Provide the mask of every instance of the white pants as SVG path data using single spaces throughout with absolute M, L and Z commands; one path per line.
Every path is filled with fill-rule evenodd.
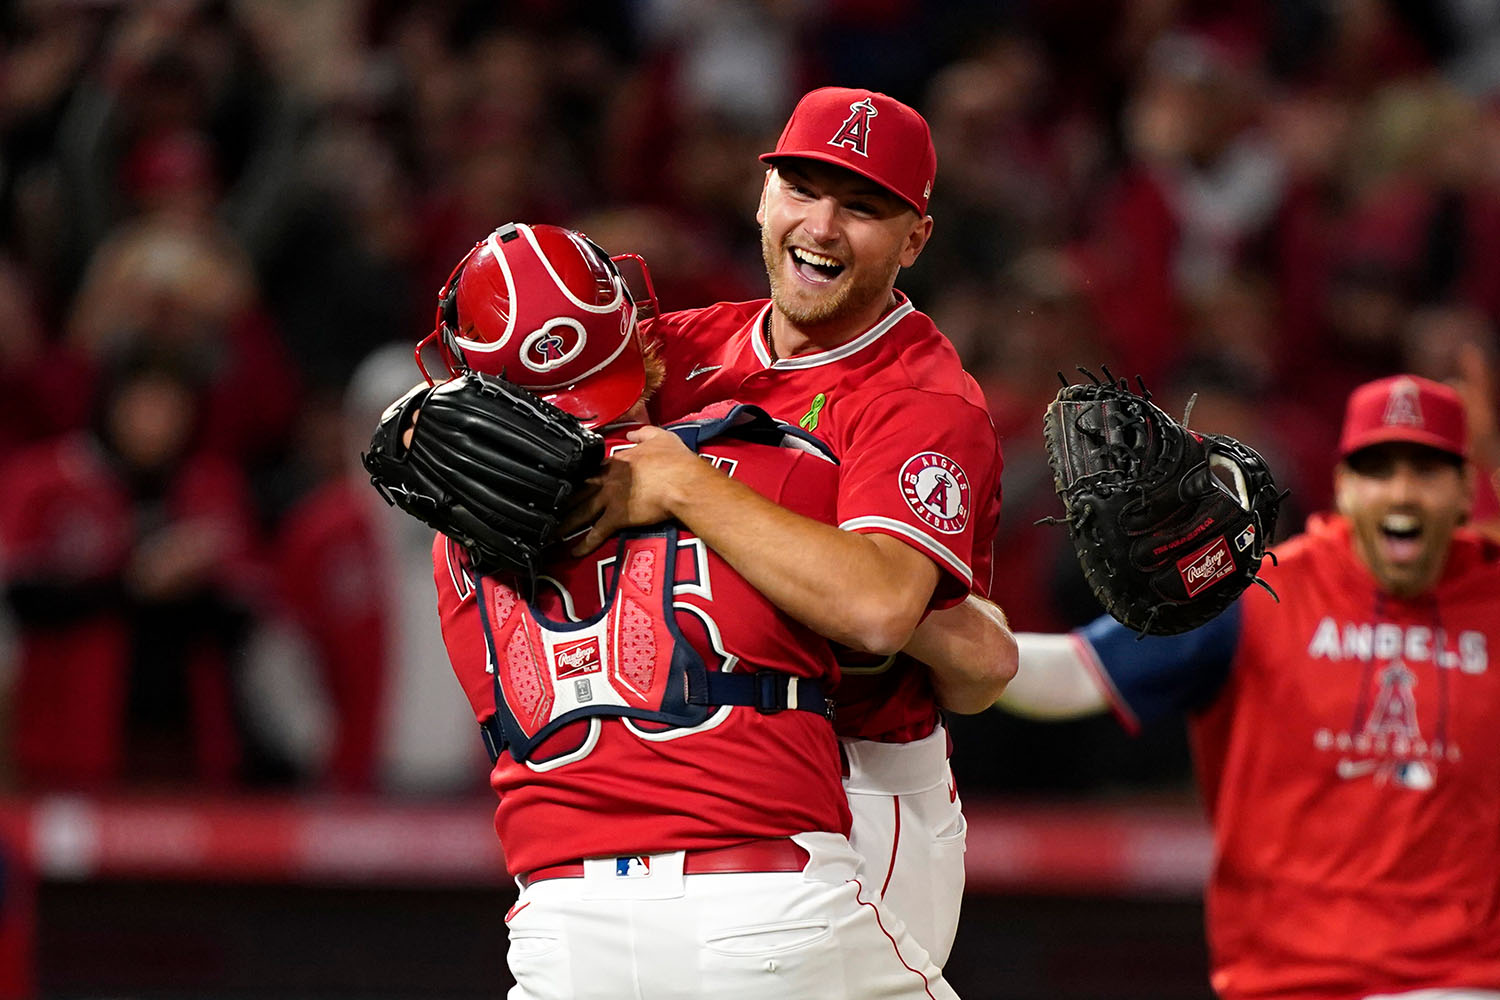
M 844 782 L 853 818 L 850 841 L 861 859 L 860 874 L 891 914 L 898 918 L 939 968 L 946 962 L 956 933 L 965 880 L 964 861 L 966 826 L 948 763 L 946 730 L 940 726 L 931 736 L 905 745 L 846 739 L 842 745 L 851 772 Z
M 880 909 L 873 891 L 856 878 L 857 857 L 843 835 L 812 832 L 792 838 L 811 855 L 803 872 L 682 875 L 682 852 L 651 856 L 649 878 L 617 875 L 613 862 L 587 865 L 584 877 L 542 880 L 525 887 L 508 917 L 510 969 L 516 980 L 510 1000 L 958 1000 L 926 953 Z
M 1463 988 L 1434 988 L 1394 994 L 1370 995 L 1364 1000 L 1500 1000 L 1500 991 Z

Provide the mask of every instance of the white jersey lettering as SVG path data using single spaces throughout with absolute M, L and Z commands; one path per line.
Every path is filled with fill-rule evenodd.
M 1431 662 L 1443 668 L 1457 668 L 1468 675 L 1485 674 L 1488 665 L 1487 638 L 1482 631 L 1466 630 L 1458 634 L 1455 645 L 1450 645 L 1450 637 L 1444 629 L 1421 625 L 1404 626 L 1388 623 L 1339 622 L 1329 615 L 1318 621 L 1307 648 L 1307 657 L 1335 662 L 1349 661 L 1360 662 L 1403 660 L 1409 663 Z

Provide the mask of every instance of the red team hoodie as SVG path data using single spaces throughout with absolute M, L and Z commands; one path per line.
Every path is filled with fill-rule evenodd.
M 1438 586 L 1418 599 L 1398 600 L 1383 593 L 1353 551 L 1349 524 L 1339 516 L 1313 517 L 1306 533 L 1276 548 L 1280 565 L 1261 570 L 1281 601 L 1253 586 L 1231 611 L 1193 634 L 1134 642 L 1134 633 L 1102 620 L 1082 630 L 1109 681 L 1126 724 L 1182 707 L 1193 710 L 1191 730 L 1203 794 L 1215 831 L 1216 861 L 1206 897 L 1213 986 L 1226 1000 L 1289 996 L 1307 1000 L 1352 1000 L 1374 993 L 1457 986 L 1500 988 L 1500 673 L 1490 659 L 1500 648 L 1500 547 L 1467 529 L 1458 532 Z

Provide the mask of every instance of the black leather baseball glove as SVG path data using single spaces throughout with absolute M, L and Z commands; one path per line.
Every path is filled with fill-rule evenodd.
M 1045 441 L 1055 486 L 1067 512 L 1065 519 L 1081 566 L 1094 595 L 1114 618 L 1143 634 L 1176 634 L 1206 623 L 1227 608 L 1253 580 L 1265 555 L 1282 498 L 1261 455 L 1229 436 L 1195 433 L 1151 403 L 1143 384 L 1138 394 L 1104 369 L 1104 381 L 1081 369 L 1091 382 L 1065 385 L 1044 414 Z
M 543 550 L 556 541 L 561 507 L 603 463 L 603 439 L 569 414 L 505 380 L 486 374 L 469 373 L 435 386 L 419 386 L 391 405 L 384 413 L 362 460 L 375 487 L 386 500 L 464 546 L 479 573 L 516 572 L 533 577 Z M 409 447 L 402 442 L 408 428 L 413 431 Z

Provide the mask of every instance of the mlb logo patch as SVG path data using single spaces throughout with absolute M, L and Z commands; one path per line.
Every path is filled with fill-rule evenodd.
M 651 873 L 651 860 L 649 856 L 631 856 L 615 858 L 615 873 L 617 877 L 628 878 L 640 878 L 649 877 Z
M 1256 530 L 1254 525 L 1248 525 L 1236 538 L 1235 543 L 1237 551 L 1243 552 L 1253 544 L 1256 534 Z

